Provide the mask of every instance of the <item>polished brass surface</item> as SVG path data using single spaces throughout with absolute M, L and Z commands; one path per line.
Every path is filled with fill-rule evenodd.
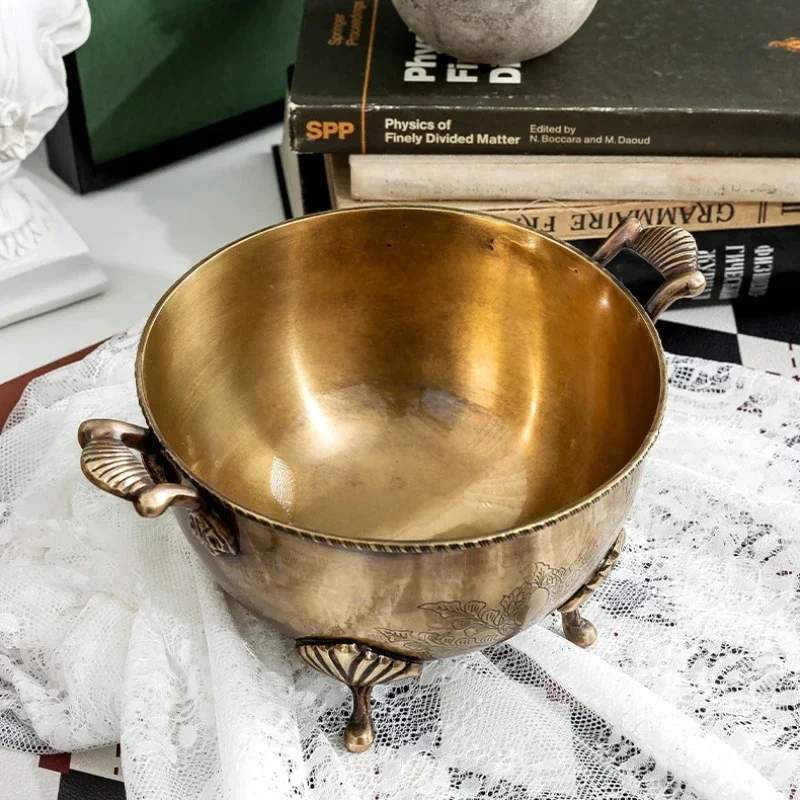
M 533 565 L 531 577 L 502 597 L 496 607 L 491 607 L 482 600 L 445 600 L 420 604 L 419 609 L 426 612 L 431 622 L 430 628 L 422 631 L 389 629 L 377 629 L 390 646 L 402 645 L 408 653 L 416 651 L 421 655 L 427 654 L 431 648 L 477 648 L 511 636 L 522 628 L 526 619 L 531 613 L 548 606 L 550 598 L 559 596 L 570 573 L 569 566 L 556 569 L 542 562 L 537 562 Z
M 278 226 L 221 251 L 183 279 L 155 311 L 142 338 L 139 368 L 142 402 L 160 438 L 188 472 L 239 507 L 292 526 L 353 539 L 387 541 L 466 540 L 525 525 L 577 503 L 611 480 L 637 455 L 660 412 L 662 374 L 656 335 L 638 305 L 592 262 L 565 245 L 504 221 L 458 213 L 403 208 L 322 215 Z
M 177 282 L 157 305 L 142 334 L 136 371 L 138 393 L 155 448 L 144 460 L 154 483 L 181 483 L 202 500 L 203 508 L 172 506 L 192 546 L 227 592 L 296 639 L 366 648 L 409 662 L 452 656 L 502 641 L 574 599 L 605 562 L 631 505 L 644 459 L 657 434 L 665 402 L 665 366 L 658 338 L 647 312 L 596 263 L 565 243 L 505 221 L 459 211 L 408 207 L 379 207 L 328 213 L 285 223 L 247 237 L 211 256 Z M 600 253 L 604 259 L 624 245 L 646 254 L 668 277 L 651 305 L 654 315 L 675 298 L 696 293 L 701 281 L 684 238 L 671 229 L 647 236 L 638 224 L 626 223 Z M 197 516 L 212 521 L 237 547 L 220 555 L 198 531 Z M 361 720 L 368 698 L 364 692 L 355 698 Z
M 589 598 L 608 575 L 621 554 L 625 539 L 625 534 L 622 530 L 605 558 L 603 562 L 591 578 L 565 603 L 558 609 L 562 618 L 562 625 L 565 637 L 574 643 L 582 647 L 587 647 L 593 644 L 597 638 L 597 632 L 595 626 L 589 621 L 583 618 L 580 612 L 581 607 Z
M 419 676 L 421 669 L 421 663 L 376 650 L 355 642 L 325 642 L 303 641 L 296 645 L 297 651 L 302 660 L 318 671 L 346 684 L 350 688 L 353 699 L 353 709 L 344 736 L 345 747 L 352 752 L 363 752 L 373 744 L 375 735 L 371 714 L 371 695 L 373 687 L 380 684 L 399 681 Z

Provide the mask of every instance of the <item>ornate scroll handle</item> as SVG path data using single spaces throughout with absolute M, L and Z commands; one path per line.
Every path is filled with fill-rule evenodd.
M 151 455 L 152 434 L 145 428 L 125 422 L 107 419 L 94 419 L 83 422 L 79 428 L 78 439 L 82 448 L 81 469 L 89 481 L 104 491 L 131 502 L 141 516 L 149 518 L 160 516 L 172 505 L 188 509 L 189 524 L 193 533 L 215 556 L 239 554 L 238 538 L 205 503 L 197 490 L 188 485 L 158 481 L 145 463 Z
M 94 419 L 83 422 L 79 428 L 78 439 L 82 448 L 81 469 L 89 481 L 104 491 L 133 503 L 135 509 L 141 516 L 150 518 L 160 516 L 172 505 L 177 505 L 193 510 L 200 510 L 204 503 L 195 488 L 175 483 L 160 483 L 155 480 L 143 462 L 134 452 L 146 455 L 151 434 L 146 428 L 124 422 L 107 419 Z
M 646 305 L 646 310 L 654 322 L 676 300 L 700 295 L 706 288 L 706 279 L 698 267 L 698 250 L 693 235 L 681 228 L 672 226 L 644 228 L 640 220 L 630 216 L 613 231 L 594 254 L 594 258 L 601 266 L 605 266 L 623 249 L 630 249 L 647 261 L 664 276 L 665 281 L 656 291 Z

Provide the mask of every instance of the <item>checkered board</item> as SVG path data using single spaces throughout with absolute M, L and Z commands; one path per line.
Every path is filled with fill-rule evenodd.
M 693 307 L 689 304 L 683 307 L 665 312 L 657 326 L 665 350 L 670 353 L 738 364 L 784 376 L 800 382 L 800 298 L 796 298 L 793 309 L 790 302 L 785 301 L 767 306 L 744 302 Z
M 798 308 L 761 308 L 752 304 L 729 304 L 706 306 L 686 306 L 666 312 L 657 325 L 666 352 L 744 365 L 800 381 L 800 299 L 795 304 Z M 37 756 L 0 750 L 0 800 L 124 800 L 125 792 L 122 780 L 119 747 L 110 747 L 82 753 Z

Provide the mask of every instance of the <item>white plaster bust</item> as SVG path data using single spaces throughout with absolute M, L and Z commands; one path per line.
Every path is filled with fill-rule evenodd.
M 33 250 L 48 227 L 47 212 L 17 189 L 11 181 L 25 158 L 37 147 L 47 132 L 52 128 L 67 106 L 66 74 L 62 57 L 85 42 L 90 32 L 90 15 L 86 0 L 0 0 L 0 264 L 17 259 Z

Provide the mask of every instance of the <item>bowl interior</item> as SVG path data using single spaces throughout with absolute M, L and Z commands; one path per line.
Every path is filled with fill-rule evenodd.
M 660 408 L 662 367 L 657 340 L 638 307 L 604 272 L 564 245 L 503 221 L 447 211 L 395 208 L 342 212 L 295 221 L 255 234 L 212 256 L 173 289 L 153 313 L 140 353 L 140 391 L 151 422 L 172 451 L 192 473 L 225 498 L 260 514 L 312 530 L 354 538 L 417 541 L 475 537 L 531 522 L 578 502 L 621 471 L 646 441 Z

